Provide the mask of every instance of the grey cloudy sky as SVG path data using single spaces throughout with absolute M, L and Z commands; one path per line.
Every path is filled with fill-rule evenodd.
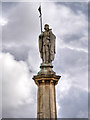
M 2 97 L 3 102 L 2 111 L 2 117 L 23 117 L 25 118 L 30 117 L 35 119 L 37 111 L 37 87 L 32 79 L 33 75 L 37 74 L 41 61 L 39 54 L 38 45 L 38 36 L 40 32 L 39 14 L 37 10 L 40 3 L 18 2 L 2 2 L 2 23 L 3 21 L 2 28 L 2 53 L 0 53 L 0 66 L 2 66 L 2 71 L 3 79 L 2 84 L 3 88 Z M 73 2 L 75 3 L 67 2 L 51 2 L 47 3 L 47 2 L 42 4 L 43 20 L 43 24 L 48 23 L 50 27 L 56 36 L 56 54 L 55 59 L 53 63 L 54 67 L 54 71 L 61 76 L 61 78 L 56 88 L 57 96 L 57 100 L 58 118 L 88 118 L 88 2 Z M 3 60 L 3 64 L 1 64 L 1 60 Z

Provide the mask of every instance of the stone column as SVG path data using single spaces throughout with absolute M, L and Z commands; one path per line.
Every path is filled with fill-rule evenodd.
M 47 75 L 49 74 L 43 75 L 45 74 L 41 75 L 43 74 L 39 75 L 37 75 L 33 77 L 33 78 L 35 82 L 38 87 L 38 95 L 37 100 L 38 98 L 37 102 L 38 100 L 37 107 L 37 117 L 38 119 L 49 118 L 49 119 L 54 118 L 55 120 L 57 119 L 57 115 L 56 102 L 56 98 L 55 85 L 57 85 L 58 81 L 59 80 L 61 76 L 59 76 L 51 74 Z

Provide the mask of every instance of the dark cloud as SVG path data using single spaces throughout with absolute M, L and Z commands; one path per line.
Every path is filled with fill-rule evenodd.
M 77 53 L 77 50 L 73 50 L 68 48 L 62 48 L 64 49 L 59 49 L 57 52 L 57 53 L 54 64 L 55 64 L 55 68 L 56 68 L 59 74 L 60 70 L 62 73 L 69 73 L 70 75 L 79 74 L 79 72 L 83 71 L 85 69 L 86 72 L 88 59 L 88 54 L 84 53 L 86 52 L 78 51 Z
M 65 96 L 64 95 L 62 99 L 60 96 L 61 96 L 59 92 L 58 95 L 58 102 L 60 106 L 60 110 L 58 112 L 58 116 L 64 118 L 70 118 L 68 117 L 73 118 L 88 118 L 88 110 L 87 112 L 88 107 L 88 103 L 84 102 L 87 101 L 88 101 L 88 96 L 87 91 L 85 91 L 79 88 L 76 88 L 72 86 L 69 90 Z
M 4 46 L 2 52 L 7 53 L 8 52 L 13 55 L 14 55 L 16 60 L 18 61 L 21 60 L 26 61 L 28 57 L 29 50 L 33 50 L 28 46 L 27 46 L 21 45 L 23 46 L 16 46 L 15 48 L 15 46 L 8 48 Z
M 64 36 L 63 42 L 64 42 L 69 45 L 73 45 L 72 46 L 76 45 L 76 47 L 80 47 L 86 49 L 87 49 L 88 44 L 86 40 L 86 36 L 81 33 L 82 34 L 77 34 L 71 35 L 67 36 L 69 35 Z M 73 39 L 73 43 L 72 41 Z

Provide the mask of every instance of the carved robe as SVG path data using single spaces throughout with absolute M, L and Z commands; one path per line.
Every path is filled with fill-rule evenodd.
M 43 63 L 47 64 L 52 62 L 54 60 L 54 56 L 56 52 L 55 51 L 55 41 L 56 37 L 55 36 L 52 32 L 51 30 L 47 31 L 44 31 L 39 37 L 39 49 L 40 55 L 43 61 Z

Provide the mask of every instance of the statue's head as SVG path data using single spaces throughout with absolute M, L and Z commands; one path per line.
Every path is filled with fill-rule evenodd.
M 50 25 L 46 24 L 45 23 L 44 28 L 46 31 L 49 31 L 49 26 Z

